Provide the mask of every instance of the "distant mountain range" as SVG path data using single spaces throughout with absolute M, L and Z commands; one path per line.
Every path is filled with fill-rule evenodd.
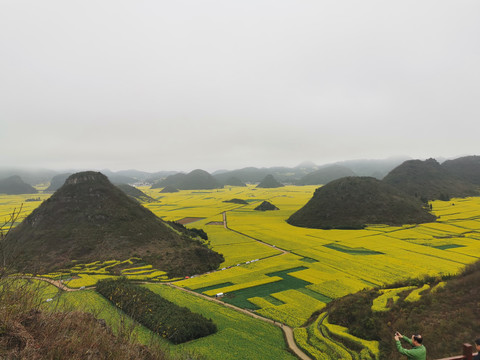
M 372 177 L 358 176 L 349 176 L 331 181 L 316 190 L 312 198 L 306 205 L 290 216 L 287 222 L 292 225 L 311 228 L 332 229 L 359 229 L 371 224 L 386 224 L 393 225 L 414 224 L 435 221 L 435 217 L 428 212 L 428 201 L 435 200 L 448 200 L 453 197 L 479 196 L 478 185 L 473 183 L 468 179 L 478 179 L 474 176 L 480 172 L 480 162 L 477 158 L 469 159 L 460 158 L 449 162 L 445 166 L 432 159 L 424 160 L 407 160 L 392 170 L 381 180 Z
M 196 182 L 188 184 L 189 178 L 194 175 L 198 178 L 203 177 L 206 189 L 220 187 L 227 185 L 232 186 L 243 186 L 247 183 L 256 184 L 260 183 L 267 175 L 271 175 L 279 182 L 286 185 L 292 184 L 299 185 L 322 185 L 345 176 L 367 176 L 382 179 L 395 168 L 404 162 L 412 159 L 405 157 L 398 157 L 385 159 L 369 159 L 351 160 L 322 165 L 317 165 L 311 162 L 305 162 L 295 167 L 267 167 L 263 168 L 249 167 L 233 170 L 219 170 L 210 174 L 204 170 L 198 169 L 188 173 L 173 171 L 145 172 L 132 169 L 120 171 L 101 170 L 113 184 L 137 184 L 152 185 L 156 188 L 164 187 L 170 185 L 179 189 L 194 188 L 199 186 Z M 78 171 L 59 172 L 48 170 L 28 170 L 22 169 L 0 168 L 0 181 L 4 179 L 15 175 L 20 177 L 23 182 L 33 186 L 42 184 L 49 185 L 47 191 L 53 192 L 61 186 L 68 175 Z M 476 170 L 480 162 L 480 156 L 468 156 L 457 159 L 445 161 L 442 166 L 446 170 L 458 174 L 465 179 L 476 184 L 480 184 L 480 171 Z

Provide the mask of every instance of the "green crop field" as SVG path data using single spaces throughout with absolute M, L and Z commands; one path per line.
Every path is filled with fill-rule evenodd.
M 150 284 L 145 286 L 168 300 L 185 307 L 208 318 L 212 319 L 218 328 L 218 333 L 182 344 L 174 345 L 157 336 L 143 326 L 135 325 L 133 321 L 95 291 L 87 290 L 72 292 L 63 292 L 58 301 L 48 303 L 53 309 L 74 308 L 93 313 L 99 318 L 105 319 L 108 324 L 117 332 L 122 328 L 133 329 L 133 338 L 137 341 L 147 345 L 153 342 L 161 346 L 174 355 L 187 352 L 202 355 L 209 359 L 220 358 L 230 360 L 255 358 L 261 360 L 274 358 L 279 359 L 292 360 L 296 358 L 286 351 L 284 339 L 280 328 L 223 306 L 165 285 Z
M 438 217 L 437 222 L 399 227 L 376 225 L 360 230 L 327 230 L 300 228 L 289 225 L 285 220 L 311 198 L 317 186 L 289 186 L 272 189 L 257 189 L 252 186 L 242 187 L 229 187 L 207 191 L 182 191 L 165 195 L 158 189 L 141 188 L 145 193 L 159 201 L 143 204 L 162 219 L 175 221 L 185 218 L 199 218 L 184 226 L 204 229 L 208 235 L 211 247 L 224 255 L 225 261 L 217 271 L 176 281 L 177 285 L 211 296 L 221 292 L 226 293 L 222 300 L 253 311 L 261 315 L 297 328 L 295 335 L 312 354 L 323 346 L 334 352 L 343 353 L 331 343 L 335 337 L 323 342 L 315 337 L 321 325 L 309 325 L 309 329 L 300 328 L 315 310 L 320 310 L 331 300 L 363 289 L 385 285 L 406 279 L 457 273 L 467 265 L 477 261 L 480 256 L 480 198 L 456 199 L 432 202 L 433 213 Z M 94 269 L 93 264 L 79 270 L 69 286 L 75 287 L 92 285 L 100 278 L 113 275 L 105 270 L 108 263 Z M 133 265 L 130 270 L 124 269 L 121 274 L 138 279 L 160 281 L 168 280 L 160 270 Z M 1 196 L 0 197 L 0 213 L 5 217 L 28 196 Z M 250 338 L 250 331 L 247 327 L 227 328 L 219 333 L 229 334 L 244 347 Z M 205 345 L 198 345 L 204 353 L 210 347 L 212 358 L 216 357 L 214 347 L 223 348 L 227 343 L 203 340 Z M 267 200 L 280 209 L 275 211 L 254 211 L 263 200 Z M 32 211 L 41 202 L 30 202 L 24 208 L 22 217 Z M 247 200 L 247 205 L 223 202 L 234 198 Z M 170 293 L 163 285 L 152 284 L 152 290 Z M 421 295 L 422 289 L 416 289 L 411 296 L 412 302 Z M 377 300 L 379 310 L 383 309 L 388 298 Z M 266 345 L 281 349 L 285 346 L 283 340 L 277 345 Z M 189 303 L 181 297 L 189 295 L 176 292 L 176 296 Z M 224 212 L 227 220 L 226 228 L 223 223 Z M 225 323 L 229 322 L 230 315 L 225 315 Z M 78 292 L 67 296 L 76 297 Z M 42 199 L 48 196 L 39 194 Z

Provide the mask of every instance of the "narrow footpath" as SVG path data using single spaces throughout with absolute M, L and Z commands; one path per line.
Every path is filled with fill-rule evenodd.
M 286 338 L 288 348 L 301 360 L 313 360 L 308 356 L 299 348 L 295 342 L 293 334 L 293 329 L 286 325 L 272 320 L 259 315 L 253 312 L 222 301 L 218 299 L 210 297 L 206 295 L 198 293 L 194 291 L 177 286 L 171 283 L 166 283 L 164 284 L 182 291 L 184 291 L 207 300 L 215 302 L 223 306 L 228 307 L 244 314 L 271 324 L 281 328 L 284 334 L 285 340 Z

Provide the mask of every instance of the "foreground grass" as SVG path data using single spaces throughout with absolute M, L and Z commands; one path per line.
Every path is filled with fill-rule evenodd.
M 218 333 L 183 344 L 173 345 L 153 333 L 144 327 L 136 324 L 101 296 L 92 290 L 62 293 L 57 304 L 50 305 L 62 308 L 74 308 L 93 313 L 96 317 L 104 319 L 116 332 L 126 328 L 132 329 L 132 339 L 146 345 L 160 346 L 168 353 L 174 356 L 181 356 L 186 353 L 192 353 L 202 358 L 209 359 L 216 359 L 220 358 L 228 360 L 245 359 L 296 359 L 287 350 L 281 329 L 274 326 L 227 308 L 165 285 L 150 284 L 144 286 L 179 305 L 184 306 L 213 320 L 218 328 Z
M 82 359 L 155 360 L 173 360 L 160 347 L 149 348 L 132 341 L 129 329 L 124 327 L 113 332 L 103 321 L 99 320 L 90 313 L 69 309 L 63 306 L 59 306 L 59 292 L 51 286 L 38 281 L 0 277 L 0 359 L 27 359 L 31 360 L 50 359 L 65 359 L 78 360 Z

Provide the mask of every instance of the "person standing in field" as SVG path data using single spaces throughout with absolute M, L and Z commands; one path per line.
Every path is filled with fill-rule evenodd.
M 412 335 L 411 339 L 401 334 L 397 331 L 395 334 L 395 338 L 397 350 L 402 354 L 407 356 L 407 359 L 412 360 L 426 360 L 426 348 L 422 343 L 423 339 L 421 335 Z M 412 349 L 406 349 L 401 346 L 400 338 L 404 340 L 408 343 L 413 346 Z

